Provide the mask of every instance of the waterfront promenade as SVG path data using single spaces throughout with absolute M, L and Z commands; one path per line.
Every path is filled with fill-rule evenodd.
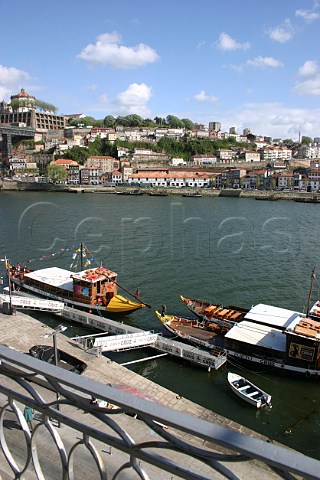
M 245 198 L 271 200 L 279 200 L 308 201 L 316 199 L 320 202 L 320 195 L 314 192 L 298 191 L 264 190 L 258 190 L 238 189 L 228 188 L 224 189 L 208 188 L 194 188 L 190 187 L 184 188 L 162 187 L 151 187 L 121 186 L 113 187 L 98 185 L 65 186 L 32 182 L 0 181 L 0 191 L 6 192 L 21 191 L 26 192 L 33 191 L 64 193 L 108 194 L 147 195 L 163 195 L 175 197 L 184 195 L 187 193 L 191 195 L 197 193 L 204 197 L 227 197 L 245 199 Z
M 204 420 L 212 425 L 226 427 L 232 432 L 237 432 L 245 434 L 244 441 L 248 437 L 257 439 L 262 441 L 267 449 L 271 442 L 262 436 L 229 420 L 182 397 L 176 392 L 170 391 L 104 357 L 95 357 L 81 350 L 74 342 L 63 335 L 57 333 L 58 348 L 76 356 L 88 365 L 81 377 L 91 379 L 103 385 L 124 385 L 129 391 L 137 390 L 157 404 L 161 405 L 170 409 L 174 412 L 184 413 L 194 420 L 199 421 Z M 0 312 L 0 344 L 8 346 L 20 352 L 27 353 L 32 346 L 37 344 L 46 345 L 52 345 L 52 329 L 30 316 L 19 312 L 13 315 L 6 315 Z M 238 478 L 267 480 L 279 477 L 272 473 L 266 466 L 255 460 L 234 462 L 232 466 L 228 465 Z M 61 478 L 59 468 L 46 437 L 42 432 L 37 437 L 37 445 L 45 461 L 46 479 L 54 479 Z M 124 430 L 132 428 L 140 442 L 155 441 L 155 433 L 138 419 L 128 415 L 122 414 L 117 416 L 117 420 Z M 10 437 L 10 444 L 14 451 L 15 457 L 22 458 L 25 454 L 19 426 L 13 424 L 12 413 L 8 408 L 9 421 L 4 422 L 4 435 Z M 125 454 L 105 445 L 100 445 L 101 454 L 108 464 L 108 472 L 114 472 L 125 462 Z M 97 474 L 90 466 L 90 460 L 83 456 L 77 468 L 77 472 L 81 477 L 89 480 L 97 478 Z M 194 459 L 190 456 L 185 467 L 195 471 L 204 478 L 223 478 L 219 473 L 211 477 L 212 471 L 205 465 L 197 466 Z M 59 430 L 67 446 L 73 445 L 77 438 L 76 433 L 67 425 L 61 425 Z M 14 478 L 5 461 L 3 453 L 0 453 L 0 480 L 6 480 Z M 153 465 L 149 474 L 151 479 L 156 478 L 160 473 L 163 480 L 179 478 L 167 472 L 161 471 Z M 90 415 L 86 415 L 87 422 L 92 429 L 99 428 L 100 420 Z M 41 387 L 41 395 L 49 401 L 53 401 L 55 393 Z M 227 453 L 226 448 L 210 445 L 206 442 L 205 446 L 218 453 Z M 179 462 L 179 452 L 171 451 L 167 453 L 172 462 Z M 26 480 L 36 478 L 31 468 L 24 476 Z M 138 477 L 134 472 L 130 472 L 125 476 L 119 478 L 133 479 Z M 61 409 L 65 415 L 71 412 L 71 407 L 62 405 Z M 1 383 L 5 382 L 10 386 L 11 380 L 1 375 Z M 180 433 L 181 439 L 188 442 L 188 433 Z M 0 408 L 5 404 L 5 397 L 0 394 Z M 40 415 L 36 414 L 34 421 L 35 426 Z M 199 441 L 199 447 L 203 449 L 204 445 Z M 259 442 L 259 447 L 263 449 L 263 444 Z M 308 457 L 300 456 L 308 462 Z M 310 459 L 311 463 L 317 462 Z M 190 444 L 193 439 L 189 438 Z

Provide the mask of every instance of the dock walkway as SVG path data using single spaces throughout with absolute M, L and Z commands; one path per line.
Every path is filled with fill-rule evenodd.
M 188 344 L 183 343 L 169 338 L 164 337 L 158 334 L 156 339 L 150 347 L 173 356 L 182 358 L 193 363 L 211 370 L 220 368 L 227 360 L 226 354 L 214 355 L 209 352 Z M 122 323 L 90 313 L 77 310 L 69 307 L 65 307 L 59 316 L 68 320 L 74 321 L 95 329 L 116 335 L 133 334 L 141 334 L 146 333 L 144 330 Z

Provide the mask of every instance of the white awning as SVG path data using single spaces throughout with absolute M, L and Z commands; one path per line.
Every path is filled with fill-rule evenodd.
M 250 321 L 267 324 L 275 327 L 285 329 L 289 328 L 293 328 L 298 322 L 299 324 L 300 319 L 305 317 L 305 314 L 282 308 L 269 305 L 262 304 L 258 304 L 250 309 L 250 311 L 245 315 L 244 319 Z
M 253 345 L 280 351 L 286 351 L 286 335 L 280 330 L 268 326 L 255 324 L 245 320 L 234 325 L 226 334 L 224 338 L 230 339 L 250 345 Z
M 67 270 L 56 267 L 47 268 L 38 270 L 25 274 L 25 277 L 35 280 L 48 285 L 61 288 L 66 290 L 73 291 L 73 282 L 71 276 L 72 272 Z

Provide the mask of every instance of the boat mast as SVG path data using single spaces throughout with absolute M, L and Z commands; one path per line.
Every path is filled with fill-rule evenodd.
M 81 255 L 80 262 L 80 271 L 83 271 L 83 244 L 81 241 L 80 246 L 80 257 Z
M 314 267 L 311 274 L 311 279 L 309 292 L 307 308 L 307 316 L 309 315 L 310 305 L 311 298 L 313 285 L 315 277 L 315 267 Z

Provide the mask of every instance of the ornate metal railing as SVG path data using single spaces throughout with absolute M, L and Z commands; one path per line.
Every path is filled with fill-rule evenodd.
M 257 478 L 276 478 L 300 478 L 319 479 L 320 462 L 297 452 L 259 440 L 186 414 L 175 411 L 108 385 L 104 385 L 43 362 L 0 344 L 0 454 L 0 474 L 11 474 L 13 478 L 52 478 L 73 479 L 81 472 L 77 478 L 96 479 L 140 478 L 144 480 L 157 478 L 160 474 L 162 480 L 170 479 Z M 33 409 L 33 423 L 31 433 L 23 412 L 26 405 Z M 90 403 L 92 395 L 105 403 L 99 405 Z

